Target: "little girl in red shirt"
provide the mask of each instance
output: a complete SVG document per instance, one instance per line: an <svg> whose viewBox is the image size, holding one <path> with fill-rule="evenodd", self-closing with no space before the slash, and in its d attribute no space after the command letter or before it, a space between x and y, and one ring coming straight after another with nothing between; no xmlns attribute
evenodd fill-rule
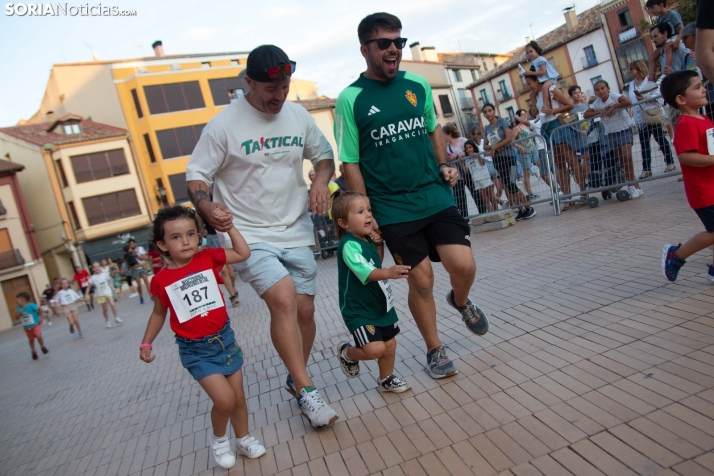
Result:
<svg viewBox="0 0 714 476"><path fill-rule="evenodd" d="M257 440L248 434L248 415L242 376L243 353L237 342L229 320L224 300L218 285L223 283L219 273L224 265L242 262L250 256L249 248L239 231L233 226L228 232L234 249L207 249L199 251L201 237L198 219L194 210L179 205L159 210L153 224L153 242L172 262L156 274L151 283L150 291L154 298L154 305L140 349L140 359L148 363L156 359L151 354L151 344L162 329L168 309L170 313L170 325L176 336L181 363L206 392L213 403L211 414L213 432L208 432L209 446L218 465L230 469L235 463L236 457L231 448L226 426L229 418L237 438L236 453L255 459L267 451ZM225 209L216 209L214 213L223 214L230 213Z"/></svg>

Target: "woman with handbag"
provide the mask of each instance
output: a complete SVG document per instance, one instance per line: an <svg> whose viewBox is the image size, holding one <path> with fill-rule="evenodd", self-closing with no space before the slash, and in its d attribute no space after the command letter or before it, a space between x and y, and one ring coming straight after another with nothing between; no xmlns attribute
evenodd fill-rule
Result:
<svg viewBox="0 0 714 476"><path fill-rule="evenodd" d="M638 179L642 179L652 176L651 165L651 150L650 139L653 135L664 157L666 165L665 173L670 172L676 169L669 142L665 136L662 126L663 112L660 100L634 106L631 111L634 120L637 126L642 156L642 173ZM628 94L631 102L636 103L658 94L658 89L656 85L648 80L648 65L642 60L638 60L629 64L629 72L634 79L630 86Z"/></svg>
<svg viewBox="0 0 714 476"><path fill-rule="evenodd" d="M605 138L606 148L616 154L624 169L627 182L635 180L632 152L633 132L632 133L633 120L625 109L633 103L623 95L610 92L609 84L603 79L594 83L594 91L597 98L591 105L589 109L584 113L584 117L588 118L600 115L606 134ZM622 189L627 191L632 199L638 198L644 194L638 182L633 185L625 185Z"/></svg>

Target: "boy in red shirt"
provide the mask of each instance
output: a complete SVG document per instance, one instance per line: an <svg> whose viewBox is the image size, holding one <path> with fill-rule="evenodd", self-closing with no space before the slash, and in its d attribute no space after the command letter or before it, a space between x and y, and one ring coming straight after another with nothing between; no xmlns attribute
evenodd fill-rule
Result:
<svg viewBox="0 0 714 476"><path fill-rule="evenodd" d="M662 261L663 273L668 280L675 281L681 267L689 256L714 244L714 123L707 117L699 114L698 110L708 104L707 92L701 80L695 71L686 70L676 72L666 76L661 85L661 94L666 103L681 112L676 127L674 145L680 161L686 194L689 203L704 225L706 231L698 233L682 245L668 244L664 246ZM709 266L707 279L714 284L714 260Z"/></svg>

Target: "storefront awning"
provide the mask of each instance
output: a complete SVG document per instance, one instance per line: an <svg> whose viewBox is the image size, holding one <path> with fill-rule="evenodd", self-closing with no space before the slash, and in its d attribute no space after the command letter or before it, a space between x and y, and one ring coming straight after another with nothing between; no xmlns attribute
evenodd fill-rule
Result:
<svg viewBox="0 0 714 476"><path fill-rule="evenodd" d="M107 258L117 259L123 257L124 253L123 248L130 239L134 239L137 244L148 250L148 244L151 234L151 226L147 226L120 234L101 238L81 243L83 249L87 256L90 263L94 261L100 261Z"/></svg>

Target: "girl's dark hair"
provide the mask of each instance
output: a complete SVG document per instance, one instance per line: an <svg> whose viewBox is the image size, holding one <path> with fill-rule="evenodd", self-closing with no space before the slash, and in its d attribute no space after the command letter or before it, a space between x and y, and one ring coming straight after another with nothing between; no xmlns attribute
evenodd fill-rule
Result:
<svg viewBox="0 0 714 476"><path fill-rule="evenodd" d="M16 298L21 298L25 300L29 303L32 299L31 295L26 291L22 291L16 295Z"/></svg>
<svg viewBox="0 0 714 476"><path fill-rule="evenodd" d="M609 86L608 82L602 79L594 83L593 87L597 86L597 84L603 83L608 89L609 87Z"/></svg>
<svg viewBox="0 0 714 476"><path fill-rule="evenodd" d="M529 47L533 48L537 53L540 57L542 53L542 48L534 41L530 41L530 42L526 44L526 48Z"/></svg>
<svg viewBox="0 0 714 476"><path fill-rule="evenodd" d="M478 146L474 140L468 139L464 144L464 150L466 153L466 145L470 145L473 147L474 153L474 154L478 154L480 151L480 150Z"/></svg>
<svg viewBox="0 0 714 476"><path fill-rule="evenodd" d="M350 208L352 201L359 197L367 197L359 191L346 191L334 197L334 200L332 206L332 217L338 239L341 239L345 233L345 229L340 226L338 222L341 219L347 221Z"/></svg>
<svg viewBox="0 0 714 476"><path fill-rule="evenodd" d="M151 242L155 244L160 241L164 241L164 227L166 222L182 218L193 220L196 226L197 231L201 234L202 228L195 210L181 205L174 205L160 209L156 215L153 224ZM162 251L162 255L167 256L171 256L166 252Z"/></svg>
<svg viewBox="0 0 714 476"><path fill-rule="evenodd" d="M358 37L361 44L370 39L370 36L375 33L381 28L386 30L399 32L402 28L402 24L398 17L388 13L382 12L377 13L373 13L362 19L358 26Z"/></svg>
<svg viewBox="0 0 714 476"><path fill-rule="evenodd" d="M515 116L519 116L520 118L521 113L524 112L525 112L527 116L528 115L527 111L524 109L520 109L515 112Z"/></svg>
<svg viewBox="0 0 714 476"><path fill-rule="evenodd" d="M491 108L496 112L495 106L489 103L486 103L481 107L482 113L486 107L490 107Z"/></svg>
<svg viewBox="0 0 714 476"><path fill-rule="evenodd" d="M571 85L568 89L568 95L572 97L574 93L578 90L581 90L581 87L577 85Z"/></svg>

